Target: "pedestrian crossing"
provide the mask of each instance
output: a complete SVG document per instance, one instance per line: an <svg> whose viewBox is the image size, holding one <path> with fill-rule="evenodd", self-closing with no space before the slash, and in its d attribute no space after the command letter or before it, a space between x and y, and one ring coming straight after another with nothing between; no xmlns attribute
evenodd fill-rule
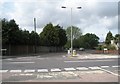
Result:
<svg viewBox="0 0 120 84"><path fill-rule="evenodd" d="M0 73L10 73L8 72L13 73L23 73L21 72L26 73L32 73L39 72L37 73L50 72L55 72L68 71L83 71L96 70L102 70L102 68L108 68L109 67L116 68L120 67L120 66L92 66L88 67L78 67L74 68L72 67L68 67L61 69L63 68L59 68L45 69L32 69L18 70L0 70Z"/></svg>

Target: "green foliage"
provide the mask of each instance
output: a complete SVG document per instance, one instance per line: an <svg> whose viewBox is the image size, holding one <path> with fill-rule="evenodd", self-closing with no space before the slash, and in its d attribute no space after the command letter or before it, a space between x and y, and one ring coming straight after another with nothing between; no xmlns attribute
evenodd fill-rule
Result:
<svg viewBox="0 0 120 84"><path fill-rule="evenodd" d="M3 44L18 44L15 42L19 39L16 37L17 32L18 34L19 28L17 24L16 24L15 20L12 20L8 21L5 19L3 19L2 22L2 38Z"/></svg>
<svg viewBox="0 0 120 84"><path fill-rule="evenodd" d="M29 33L29 31L25 30L24 31L18 28L20 27L16 24L15 20L12 20L8 21L5 19L3 19L2 22L2 44L5 45L11 44L12 45L35 45L35 41L37 45L38 44L39 46L40 42L40 39L38 34L33 32ZM35 39L36 37L36 41Z"/></svg>
<svg viewBox="0 0 120 84"><path fill-rule="evenodd" d="M109 50L116 50L116 47L113 45L108 45L107 48Z"/></svg>
<svg viewBox="0 0 120 84"><path fill-rule="evenodd" d="M82 34L82 33L81 29L75 26L72 26L73 38L74 39L78 39ZM68 40L72 39L71 38L71 27L68 27L66 30L66 32Z"/></svg>
<svg viewBox="0 0 120 84"><path fill-rule="evenodd" d="M52 25L54 24L50 23L46 25L43 30L40 34L41 45L46 46L64 46L66 44L67 40L66 33L64 29L61 29L63 28L58 25L54 26Z"/></svg>
<svg viewBox="0 0 120 84"><path fill-rule="evenodd" d="M104 46L102 45L98 45L100 46L96 47L97 50L104 50Z"/></svg>
<svg viewBox="0 0 120 84"><path fill-rule="evenodd" d="M105 44L109 45L111 42L112 39L113 41L113 36L111 32L109 31L107 34L105 42Z"/></svg>
<svg viewBox="0 0 120 84"><path fill-rule="evenodd" d="M114 38L116 44L119 43L120 43L120 34L116 34Z"/></svg>
<svg viewBox="0 0 120 84"><path fill-rule="evenodd" d="M65 45L67 41L66 32L63 28L58 25L56 27L55 25L56 31L57 29L59 39L59 43L58 46L64 46Z"/></svg>
<svg viewBox="0 0 120 84"><path fill-rule="evenodd" d="M71 42L72 41L68 40L64 47L68 49L71 47Z"/></svg>
<svg viewBox="0 0 120 84"><path fill-rule="evenodd" d="M88 49L92 49L96 47L97 46L98 46L99 41L99 37L98 37L94 34L93 34L88 33L84 35L79 38L79 43L81 48L82 47Z"/></svg>
<svg viewBox="0 0 120 84"><path fill-rule="evenodd" d="M29 35L29 38L25 38L29 40L29 44L32 45L40 45L40 38L38 34L36 32L32 31Z"/></svg>

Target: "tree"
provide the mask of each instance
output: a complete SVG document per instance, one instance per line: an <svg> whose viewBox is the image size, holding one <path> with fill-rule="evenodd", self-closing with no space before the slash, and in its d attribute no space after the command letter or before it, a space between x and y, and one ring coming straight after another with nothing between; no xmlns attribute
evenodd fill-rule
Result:
<svg viewBox="0 0 120 84"><path fill-rule="evenodd" d="M38 34L36 32L32 31L30 34L29 38L26 37L26 40L27 38L30 42L28 43L31 45L40 45L40 38ZM26 34L28 33L26 31L23 31L27 33L23 33Z"/></svg>
<svg viewBox="0 0 120 84"><path fill-rule="evenodd" d="M19 27L16 23L14 19L9 21L8 21L5 19L3 19L2 22L2 36L3 44L16 44L16 42L18 39L16 36L17 32L19 31Z"/></svg>
<svg viewBox="0 0 120 84"><path fill-rule="evenodd" d="M94 34L93 34L88 33L84 35L79 38L79 46L85 48L89 49L93 49L98 45L99 41L99 37Z"/></svg>
<svg viewBox="0 0 120 84"><path fill-rule="evenodd" d="M107 34L105 42L105 44L109 45L111 42L112 39L113 41L113 36L111 32L109 31Z"/></svg>
<svg viewBox="0 0 120 84"><path fill-rule="evenodd" d="M114 38L116 44L119 43L120 43L120 34L116 34Z"/></svg>
<svg viewBox="0 0 120 84"><path fill-rule="evenodd" d="M72 26L73 38L74 39L78 39L82 34L82 33L81 29L75 26ZM68 40L72 39L71 38L71 27L68 27L66 30L66 32Z"/></svg>
<svg viewBox="0 0 120 84"><path fill-rule="evenodd" d="M52 23L50 23L46 25L43 30L40 34L41 45L42 44L44 46L61 46L65 45L67 39L66 34L64 29L61 28L63 27L58 26L60 25L55 26L54 27Z"/></svg>
<svg viewBox="0 0 120 84"><path fill-rule="evenodd" d="M66 32L61 26L57 25L58 26L54 26L58 33L59 41L58 47L59 46L64 46L66 44L67 40Z"/></svg>

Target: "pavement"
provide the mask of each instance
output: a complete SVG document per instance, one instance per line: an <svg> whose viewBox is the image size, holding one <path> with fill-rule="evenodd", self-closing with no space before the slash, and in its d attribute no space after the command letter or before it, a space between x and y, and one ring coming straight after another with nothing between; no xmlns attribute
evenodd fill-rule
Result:
<svg viewBox="0 0 120 84"><path fill-rule="evenodd" d="M70 71L56 72L40 73L32 73L30 72L26 73L22 72L24 73L18 73L16 72L8 74L9 73L3 73L2 76L3 79L1 80L4 82L118 82L118 77L114 75L108 73L100 70L92 70L90 71Z"/></svg>
<svg viewBox="0 0 120 84"><path fill-rule="evenodd" d="M73 56L72 56L68 54L62 56L64 57L68 57L78 59L98 59L111 58L120 58L120 55L116 55L106 54L77 54Z"/></svg>

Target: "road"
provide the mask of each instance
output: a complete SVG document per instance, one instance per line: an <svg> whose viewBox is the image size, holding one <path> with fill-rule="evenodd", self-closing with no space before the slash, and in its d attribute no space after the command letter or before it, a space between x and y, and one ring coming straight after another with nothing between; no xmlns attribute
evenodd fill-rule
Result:
<svg viewBox="0 0 120 84"><path fill-rule="evenodd" d="M98 59L77 59L76 57L72 58L68 57L64 57L64 55L63 54L53 53L55 54L51 53L53 54L47 54L47 56L41 56L43 55L38 56L24 57L13 58L3 59L2 62L2 69L4 69L0 71L4 76L3 79L5 81L11 81L15 80L17 81L22 80L20 81L24 80L22 76L21 78L20 75L16 80L15 75L18 74L22 74L29 73L26 75L33 75L33 73L36 77L36 74L38 79L39 78L42 76L37 74L37 73L45 74L47 73L54 72L60 72L58 73L69 71L77 73L74 71L82 71L80 72L88 71L86 72L94 71L98 72L102 71L106 73L107 74L111 74L111 76L115 76L115 77L119 76L118 72L120 67L118 65L118 61L120 61L120 59L114 58L110 58L102 59L104 58ZM10 77L6 79L6 76ZM75 78L74 75L73 78ZM27 78L26 81L28 80ZM45 71L46 73L44 73ZM31 76L33 77L35 76ZM30 79L32 79L31 77Z"/></svg>

